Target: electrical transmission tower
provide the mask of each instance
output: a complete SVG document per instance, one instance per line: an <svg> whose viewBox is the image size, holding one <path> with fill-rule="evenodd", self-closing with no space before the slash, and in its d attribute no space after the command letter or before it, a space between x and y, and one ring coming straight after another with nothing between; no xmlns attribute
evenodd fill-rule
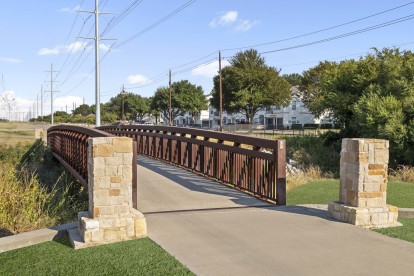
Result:
<svg viewBox="0 0 414 276"><path fill-rule="evenodd" d="M110 13L103 12L99 12L99 1L95 0L95 10L93 11L78 11L80 12L91 13L95 14L95 37L81 37L79 38L88 39L94 39L95 41L95 106L96 110L95 119L95 126L98 127L101 125L100 112L100 60L99 53L100 55L99 46L100 40L103 40L100 36L99 31L99 15L102 14L108 14ZM109 40L110 39L106 39L104 40Z"/></svg>
<svg viewBox="0 0 414 276"><path fill-rule="evenodd" d="M46 92L50 92L51 94L51 123L53 126L54 122L54 104L53 106L54 98L54 93L58 92L60 91L54 91L53 88L53 84L58 81L54 80L53 75L54 72L59 72L57 71L53 71L53 64L51 64L50 76L51 78L49 82L50 82L51 87L50 91L43 91Z"/></svg>

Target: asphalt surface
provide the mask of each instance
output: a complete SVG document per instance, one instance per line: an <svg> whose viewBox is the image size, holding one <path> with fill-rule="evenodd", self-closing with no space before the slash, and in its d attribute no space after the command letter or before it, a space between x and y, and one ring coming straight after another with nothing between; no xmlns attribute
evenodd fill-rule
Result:
<svg viewBox="0 0 414 276"><path fill-rule="evenodd" d="M146 215L149 237L162 247L197 275L414 275L414 243L388 237L375 232L332 220L328 218L323 207L311 206L293 206L277 207L257 199L221 184L167 164L139 156L138 167L138 209Z"/></svg>

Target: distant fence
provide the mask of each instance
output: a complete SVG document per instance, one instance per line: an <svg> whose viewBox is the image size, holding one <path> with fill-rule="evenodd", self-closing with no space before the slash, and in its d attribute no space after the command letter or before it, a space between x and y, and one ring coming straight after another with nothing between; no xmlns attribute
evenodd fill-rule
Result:
<svg viewBox="0 0 414 276"><path fill-rule="evenodd" d="M53 154L71 173L86 188L88 188L88 159L87 155L88 143L88 138L103 137L113 137L114 135L99 130L77 126L63 125L49 127L47 134L48 145L51 149Z"/></svg>
<svg viewBox="0 0 414 276"><path fill-rule="evenodd" d="M213 178L259 197L272 201L279 205L286 205L286 145L284 140L272 140L190 128L140 125L121 125L119 126L102 126L97 129L119 136L125 136L130 137L137 142L137 153L177 165Z"/></svg>

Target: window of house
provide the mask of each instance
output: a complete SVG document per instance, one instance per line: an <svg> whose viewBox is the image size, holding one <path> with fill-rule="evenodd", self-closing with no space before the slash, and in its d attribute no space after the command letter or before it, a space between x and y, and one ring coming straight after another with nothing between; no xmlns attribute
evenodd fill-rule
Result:
<svg viewBox="0 0 414 276"><path fill-rule="evenodd" d="M275 106L275 110L280 110L282 108L279 106Z"/></svg>
<svg viewBox="0 0 414 276"><path fill-rule="evenodd" d="M296 117L292 117L292 124L296 124L300 122L296 120Z"/></svg>
<svg viewBox="0 0 414 276"><path fill-rule="evenodd" d="M293 100L292 103L292 110L296 110L296 100Z"/></svg>

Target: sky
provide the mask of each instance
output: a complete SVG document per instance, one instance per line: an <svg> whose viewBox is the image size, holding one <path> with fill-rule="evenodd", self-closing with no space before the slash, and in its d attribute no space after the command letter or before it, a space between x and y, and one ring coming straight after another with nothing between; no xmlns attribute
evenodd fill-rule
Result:
<svg viewBox="0 0 414 276"><path fill-rule="evenodd" d="M226 66L233 55L240 51L254 48L265 58L267 65L281 69L280 74L301 73L325 60L338 61L358 58L372 52L372 48L397 47L403 50L413 50L414 40L411 36L414 22L414 2L395 0L293 0L287 1L261 0L99 0L99 11L105 13L99 16L100 47L100 103L107 102L121 92L123 85L126 91L150 98L159 86L168 86L168 70L172 71L172 81L187 80L202 87L206 95L210 93L213 85L213 77L218 72L218 50L222 52L222 65ZM84 102L89 105L95 104L95 62L94 39L94 23L94 14L79 11L94 11L95 0L15 0L2 2L0 16L1 37L0 42L0 118L8 116L9 107L14 119L27 118L29 110L34 115L41 115L41 94L43 94L43 115L51 114L51 66L53 63L53 82L54 98L54 110L71 111L74 105L78 106Z"/></svg>

